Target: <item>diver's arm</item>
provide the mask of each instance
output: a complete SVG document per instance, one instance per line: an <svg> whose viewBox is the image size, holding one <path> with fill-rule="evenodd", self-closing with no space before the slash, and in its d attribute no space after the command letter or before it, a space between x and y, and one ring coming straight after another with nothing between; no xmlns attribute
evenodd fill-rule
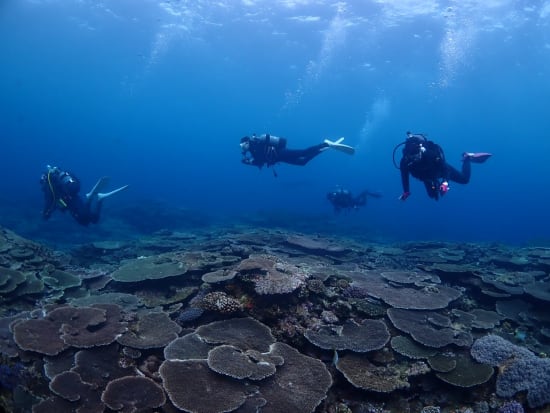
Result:
<svg viewBox="0 0 550 413"><path fill-rule="evenodd" d="M243 157L242 162L247 165L258 166L256 167L261 168L265 163L265 153L266 147L265 143L266 142L262 143L259 138L254 138L250 143L249 152Z"/></svg>
<svg viewBox="0 0 550 413"><path fill-rule="evenodd" d="M400 163L400 167L401 177L403 192L409 192L410 190L409 173L409 169L407 163L403 158Z"/></svg>
<svg viewBox="0 0 550 413"><path fill-rule="evenodd" d="M400 163L401 180L402 182L403 194L398 198L403 201L407 199L409 197L410 193L409 169L408 166L407 161L405 161L403 157Z"/></svg>
<svg viewBox="0 0 550 413"><path fill-rule="evenodd" d="M256 158L248 157L243 157L243 158L241 161L243 164L252 166L256 166L259 168L261 168L262 167L264 163L262 162L257 161Z"/></svg>

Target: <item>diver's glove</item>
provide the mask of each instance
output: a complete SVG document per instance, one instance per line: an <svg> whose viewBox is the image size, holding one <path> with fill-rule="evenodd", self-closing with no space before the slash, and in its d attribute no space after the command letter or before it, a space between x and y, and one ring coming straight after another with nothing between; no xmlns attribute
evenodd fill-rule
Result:
<svg viewBox="0 0 550 413"><path fill-rule="evenodd" d="M442 182L439 188L440 193L442 196L446 194L449 190L450 189L449 185L447 181L443 181L445 182Z"/></svg>
<svg viewBox="0 0 550 413"><path fill-rule="evenodd" d="M409 192L403 192L401 196L398 199L402 201L404 201L412 194Z"/></svg>

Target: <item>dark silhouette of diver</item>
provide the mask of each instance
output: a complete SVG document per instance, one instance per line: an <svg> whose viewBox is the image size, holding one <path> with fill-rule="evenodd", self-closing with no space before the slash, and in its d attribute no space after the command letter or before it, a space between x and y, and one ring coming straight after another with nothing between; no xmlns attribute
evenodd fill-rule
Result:
<svg viewBox="0 0 550 413"><path fill-rule="evenodd" d="M423 182L429 197L437 201L440 196L445 195L449 189L449 180L461 184L466 184L470 181L471 169L471 163L484 163L492 154L483 152L477 153L467 152L463 153L462 162L462 168L460 172L446 162L444 153L441 147L437 144L427 139L424 134L413 134L407 131L407 139L395 147L393 151L394 165L397 167L395 163L395 151L404 144L403 155L398 168L401 172L401 177L403 192L399 199L405 201L410 195L409 178L409 174Z"/></svg>
<svg viewBox="0 0 550 413"><path fill-rule="evenodd" d="M340 143L344 140L343 136L336 141L332 141L325 139L323 143L304 149L287 149L287 139L267 134L263 134L259 136L253 135L252 137L246 136L241 139L240 144L243 164L256 166L261 169L265 164L268 168L279 162L295 165L303 166L327 149L332 148L351 155L355 152L354 148ZM275 170L273 175L277 176Z"/></svg>
<svg viewBox="0 0 550 413"><path fill-rule="evenodd" d="M70 173L48 165L46 170L41 177L40 182L44 195L44 207L42 215L45 220L49 219L54 210L58 209L63 212L69 211L75 220L83 226L87 226L91 223L97 223L100 217L101 209L103 200L113 195L126 189L128 185L119 188L109 192L103 193L99 192L101 188L107 181L106 177L100 178L96 184L89 193L87 193L83 199L79 194L80 188L80 180Z"/></svg>
<svg viewBox="0 0 550 413"><path fill-rule="evenodd" d="M366 205L367 199L367 195L375 198L379 198L382 196L378 193L370 192L366 190L355 196L347 189L339 188L335 190L327 193L327 198L334 208L335 213L339 213L343 210L349 211L353 209L353 210L357 210L361 206Z"/></svg>

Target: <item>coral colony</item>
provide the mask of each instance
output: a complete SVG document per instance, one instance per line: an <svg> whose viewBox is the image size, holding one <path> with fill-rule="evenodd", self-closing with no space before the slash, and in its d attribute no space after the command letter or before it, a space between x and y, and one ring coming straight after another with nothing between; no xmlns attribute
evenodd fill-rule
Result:
<svg viewBox="0 0 550 413"><path fill-rule="evenodd" d="M542 248L507 248L437 242L388 245L270 230L251 229L185 234L163 231L136 241L88 244L66 252L53 251L0 228L0 353L1 406L6 411L40 413L62 411L188 412L207 413L239 411L278 412L458 412L517 413L550 407L550 319L546 310L550 297L550 250Z"/></svg>

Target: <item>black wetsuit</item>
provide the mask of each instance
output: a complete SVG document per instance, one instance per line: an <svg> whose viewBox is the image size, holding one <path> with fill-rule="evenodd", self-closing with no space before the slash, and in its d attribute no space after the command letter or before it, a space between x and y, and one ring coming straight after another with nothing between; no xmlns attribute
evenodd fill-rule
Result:
<svg viewBox="0 0 550 413"><path fill-rule="evenodd" d="M64 212L68 210L76 221L83 226L87 226L91 223L97 223L100 217L101 207L101 202L95 202L95 208L92 209L92 199L84 200L79 196L80 184L79 180L68 172L61 171L55 167L45 172L42 176L40 181L44 195L44 207L42 215L45 220L49 219L54 210L58 209Z"/></svg>
<svg viewBox="0 0 550 413"><path fill-rule="evenodd" d="M471 173L471 163L469 159L464 159L461 172L449 164L445 161L444 152L440 146L422 136L413 135L406 140L403 152L403 156L400 162L401 178L404 193L410 193L409 180L409 174L423 182L429 197L438 200L440 195L440 190L441 184L445 181L451 181L462 184L466 184L469 182Z"/></svg>
<svg viewBox="0 0 550 413"><path fill-rule="evenodd" d="M323 143L304 149L290 149L286 148L287 140L281 137L273 136L268 134L259 136L252 136L249 141L249 146L248 151L251 155L244 154L242 162L249 165L257 166L260 168L267 164L268 167L280 162L301 166L305 165L311 160L318 155L325 149L328 148L328 144Z"/></svg>

